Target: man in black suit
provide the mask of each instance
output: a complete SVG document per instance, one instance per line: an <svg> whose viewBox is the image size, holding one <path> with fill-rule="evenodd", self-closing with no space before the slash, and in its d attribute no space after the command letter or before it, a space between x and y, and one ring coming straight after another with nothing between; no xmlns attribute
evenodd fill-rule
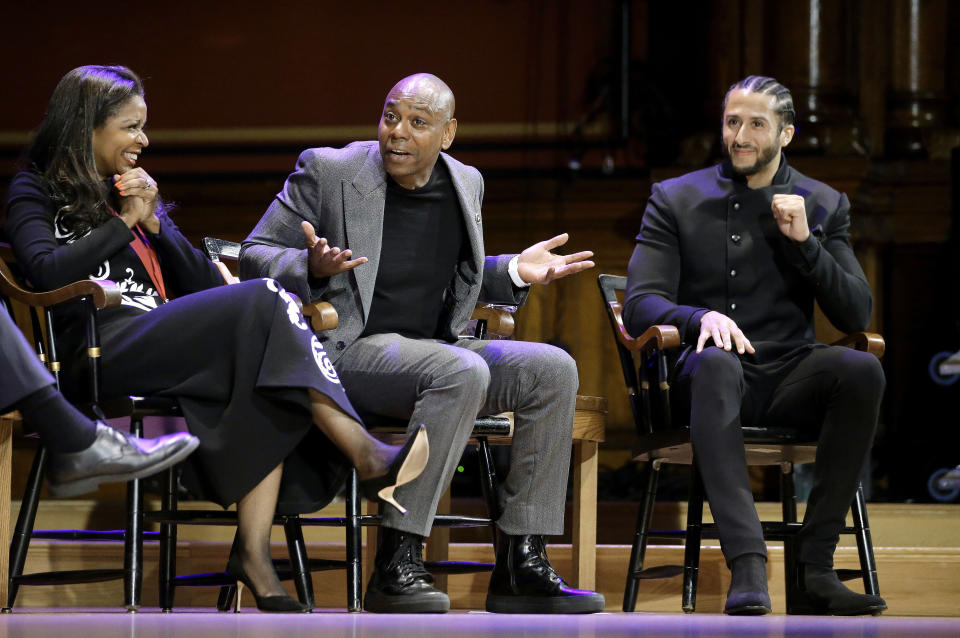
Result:
<svg viewBox="0 0 960 638"><path fill-rule="evenodd" d="M790 168L782 151L795 134L792 94L772 78L751 76L731 86L723 102L722 138L724 163L654 185L629 266L624 315L628 332L638 335L653 324L674 324L690 347L677 363L675 389L689 392L691 437L725 558L732 574L724 612L731 614L764 614L772 610L766 584L766 550L748 479L741 425L777 424L820 431L814 482L800 534L799 607L812 613L841 614L878 613L887 607L882 598L849 591L833 572L833 554L875 432L885 380L878 359L866 353L816 343L812 311L815 300L834 325L845 332L864 331L871 320L872 294L849 242L849 203L845 195Z"/></svg>

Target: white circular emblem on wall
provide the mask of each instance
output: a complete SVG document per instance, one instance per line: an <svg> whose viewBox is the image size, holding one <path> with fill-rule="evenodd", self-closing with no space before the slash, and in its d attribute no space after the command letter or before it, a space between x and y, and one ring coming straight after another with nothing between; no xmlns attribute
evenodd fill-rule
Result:
<svg viewBox="0 0 960 638"><path fill-rule="evenodd" d="M314 334L311 339L311 343L314 357L320 371L323 376L329 381L337 384L341 383L333 365L319 341Z"/></svg>

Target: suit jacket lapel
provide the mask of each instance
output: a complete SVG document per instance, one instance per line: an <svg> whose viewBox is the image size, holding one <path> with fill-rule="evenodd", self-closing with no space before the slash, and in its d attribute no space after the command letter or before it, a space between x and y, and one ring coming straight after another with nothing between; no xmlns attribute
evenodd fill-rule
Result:
<svg viewBox="0 0 960 638"><path fill-rule="evenodd" d="M446 163L459 199L464 220L470 242L472 267L476 273L482 273L484 256L480 194L469 183L459 165L449 161L447 155L442 153L441 156Z"/></svg>
<svg viewBox="0 0 960 638"><path fill-rule="evenodd" d="M346 244L352 250L352 259L364 256L368 258L368 262L351 271L355 279L360 294L364 323L370 310L381 250L386 183L378 146L374 145L368 151L368 159L351 182L343 179L342 183Z"/></svg>

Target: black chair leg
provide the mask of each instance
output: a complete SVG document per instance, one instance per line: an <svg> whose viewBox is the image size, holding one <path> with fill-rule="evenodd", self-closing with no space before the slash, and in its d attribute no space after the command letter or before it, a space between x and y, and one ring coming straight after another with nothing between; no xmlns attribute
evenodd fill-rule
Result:
<svg viewBox="0 0 960 638"><path fill-rule="evenodd" d="M852 508L852 517L857 540L858 550L865 591L866 594L879 596L879 585L871 534L868 520L863 489L862 485L858 485Z"/></svg>
<svg viewBox="0 0 960 638"><path fill-rule="evenodd" d="M19 587L16 579L22 575L34 527L47 459L47 452L45 447L41 445L35 454L22 499L21 506L11 540L9 559L8 601L3 601L5 605L3 611L10 611L15 602Z"/></svg>
<svg viewBox="0 0 960 638"><path fill-rule="evenodd" d="M798 540L793 536L788 534L784 540L784 561L786 608L788 614L792 613L798 582ZM780 476L780 486L783 522L788 524L797 522L797 513L794 469L792 463L783 466Z"/></svg>
<svg viewBox="0 0 960 638"><path fill-rule="evenodd" d="M478 453L478 458L480 465L480 477L482 494L486 503L491 523L490 527L494 549L496 554L497 545L496 522L502 514L499 502L497 477L491 449L487 437L477 437Z"/></svg>
<svg viewBox="0 0 960 638"><path fill-rule="evenodd" d="M345 501L346 509L346 569L347 591L347 608L349 612L360 612L362 596L362 538L361 533L359 483L356 469L351 469L347 480Z"/></svg>
<svg viewBox="0 0 960 638"><path fill-rule="evenodd" d="M177 524L163 522L160 528L160 538L159 547L160 551L158 584L159 604L162 612L171 612L174 605L176 568L177 534ZM172 514L176 512L178 506L177 489L178 485L176 468L170 468L165 474L165 491L162 506L163 510Z"/></svg>
<svg viewBox="0 0 960 638"><path fill-rule="evenodd" d="M143 558L142 554L143 538L143 515L142 488L140 479L135 479L127 483L127 526L124 543L124 605L127 610L133 612L138 610L141 603ZM142 417L131 417L131 434L138 437L143 437L143 422Z"/></svg>
<svg viewBox="0 0 960 638"><path fill-rule="evenodd" d="M639 584L636 574L643 569L647 539L657 492L660 461L654 461L649 464L647 486L643 501L639 510L627 573L622 608L624 612L633 612L636 606Z"/></svg>
<svg viewBox="0 0 960 638"><path fill-rule="evenodd" d="M314 594L302 529L299 517L294 515L285 518L283 523L290 560L291 574L300 601L312 609L315 605Z"/></svg>
<svg viewBox="0 0 960 638"><path fill-rule="evenodd" d="M694 458L691 468L691 481L686 530L683 576L682 608L685 613L691 613L695 612L702 531L702 518L704 495L702 479Z"/></svg>

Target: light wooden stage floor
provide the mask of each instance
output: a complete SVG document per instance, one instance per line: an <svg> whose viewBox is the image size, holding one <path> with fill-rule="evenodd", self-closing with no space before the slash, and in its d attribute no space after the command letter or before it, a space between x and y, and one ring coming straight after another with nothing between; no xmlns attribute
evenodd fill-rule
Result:
<svg viewBox="0 0 960 638"><path fill-rule="evenodd" d="M908 505L870 504L869 510L878 566L880 588L892 616L960 616L960 505ZM120 581L52 587L21 587L16 609L47 608L118 608L122 599ZM28 559L27 571L117 566L123 558L119 543L74 543L37 541ZM181 526L178 560L178 573L223 571L233 533L232 528ZM720 614L730 577L715 541L703 549L696 614ZM597 553L597 588L606 596L608 612L620 610L629 549L627 545L599 545ZM82 527L85 518L113 518L104 502L44 500L37 528ZM637 607L639 612L680 613L680 577L642 582ZM483 609L488 574L449 576L448 589L454 609ZM345 609L345 578L342 571L315 572L313 581L319 609ZM309 556L317 558L343 558L342 529L306 528ZM782 548L771 543L768 572L775 613L783 614L784 594ZM217 588L177 588L176 601L177 609L209 609L215 605ZM158 554L156 542L145 544L143 605L148 608L157 604L156 574ZM492 560L492 550L489 544L457 543L451 545L451 560ZM647 566L682 563L682 547L655 545L647 549ZM570 545L550 545L550 557L561 574L570 575ZM856 567L857 557L851 538L846 537L837 552L837 567ZM275 530L274 556L283 557L287 553L279 530ZM660 513L668 519L683 518L683 506L675 505ZM335 515L339 506L333 504L324 514ZM780 507L776 504L760 503L760 509Z"/></svg>

